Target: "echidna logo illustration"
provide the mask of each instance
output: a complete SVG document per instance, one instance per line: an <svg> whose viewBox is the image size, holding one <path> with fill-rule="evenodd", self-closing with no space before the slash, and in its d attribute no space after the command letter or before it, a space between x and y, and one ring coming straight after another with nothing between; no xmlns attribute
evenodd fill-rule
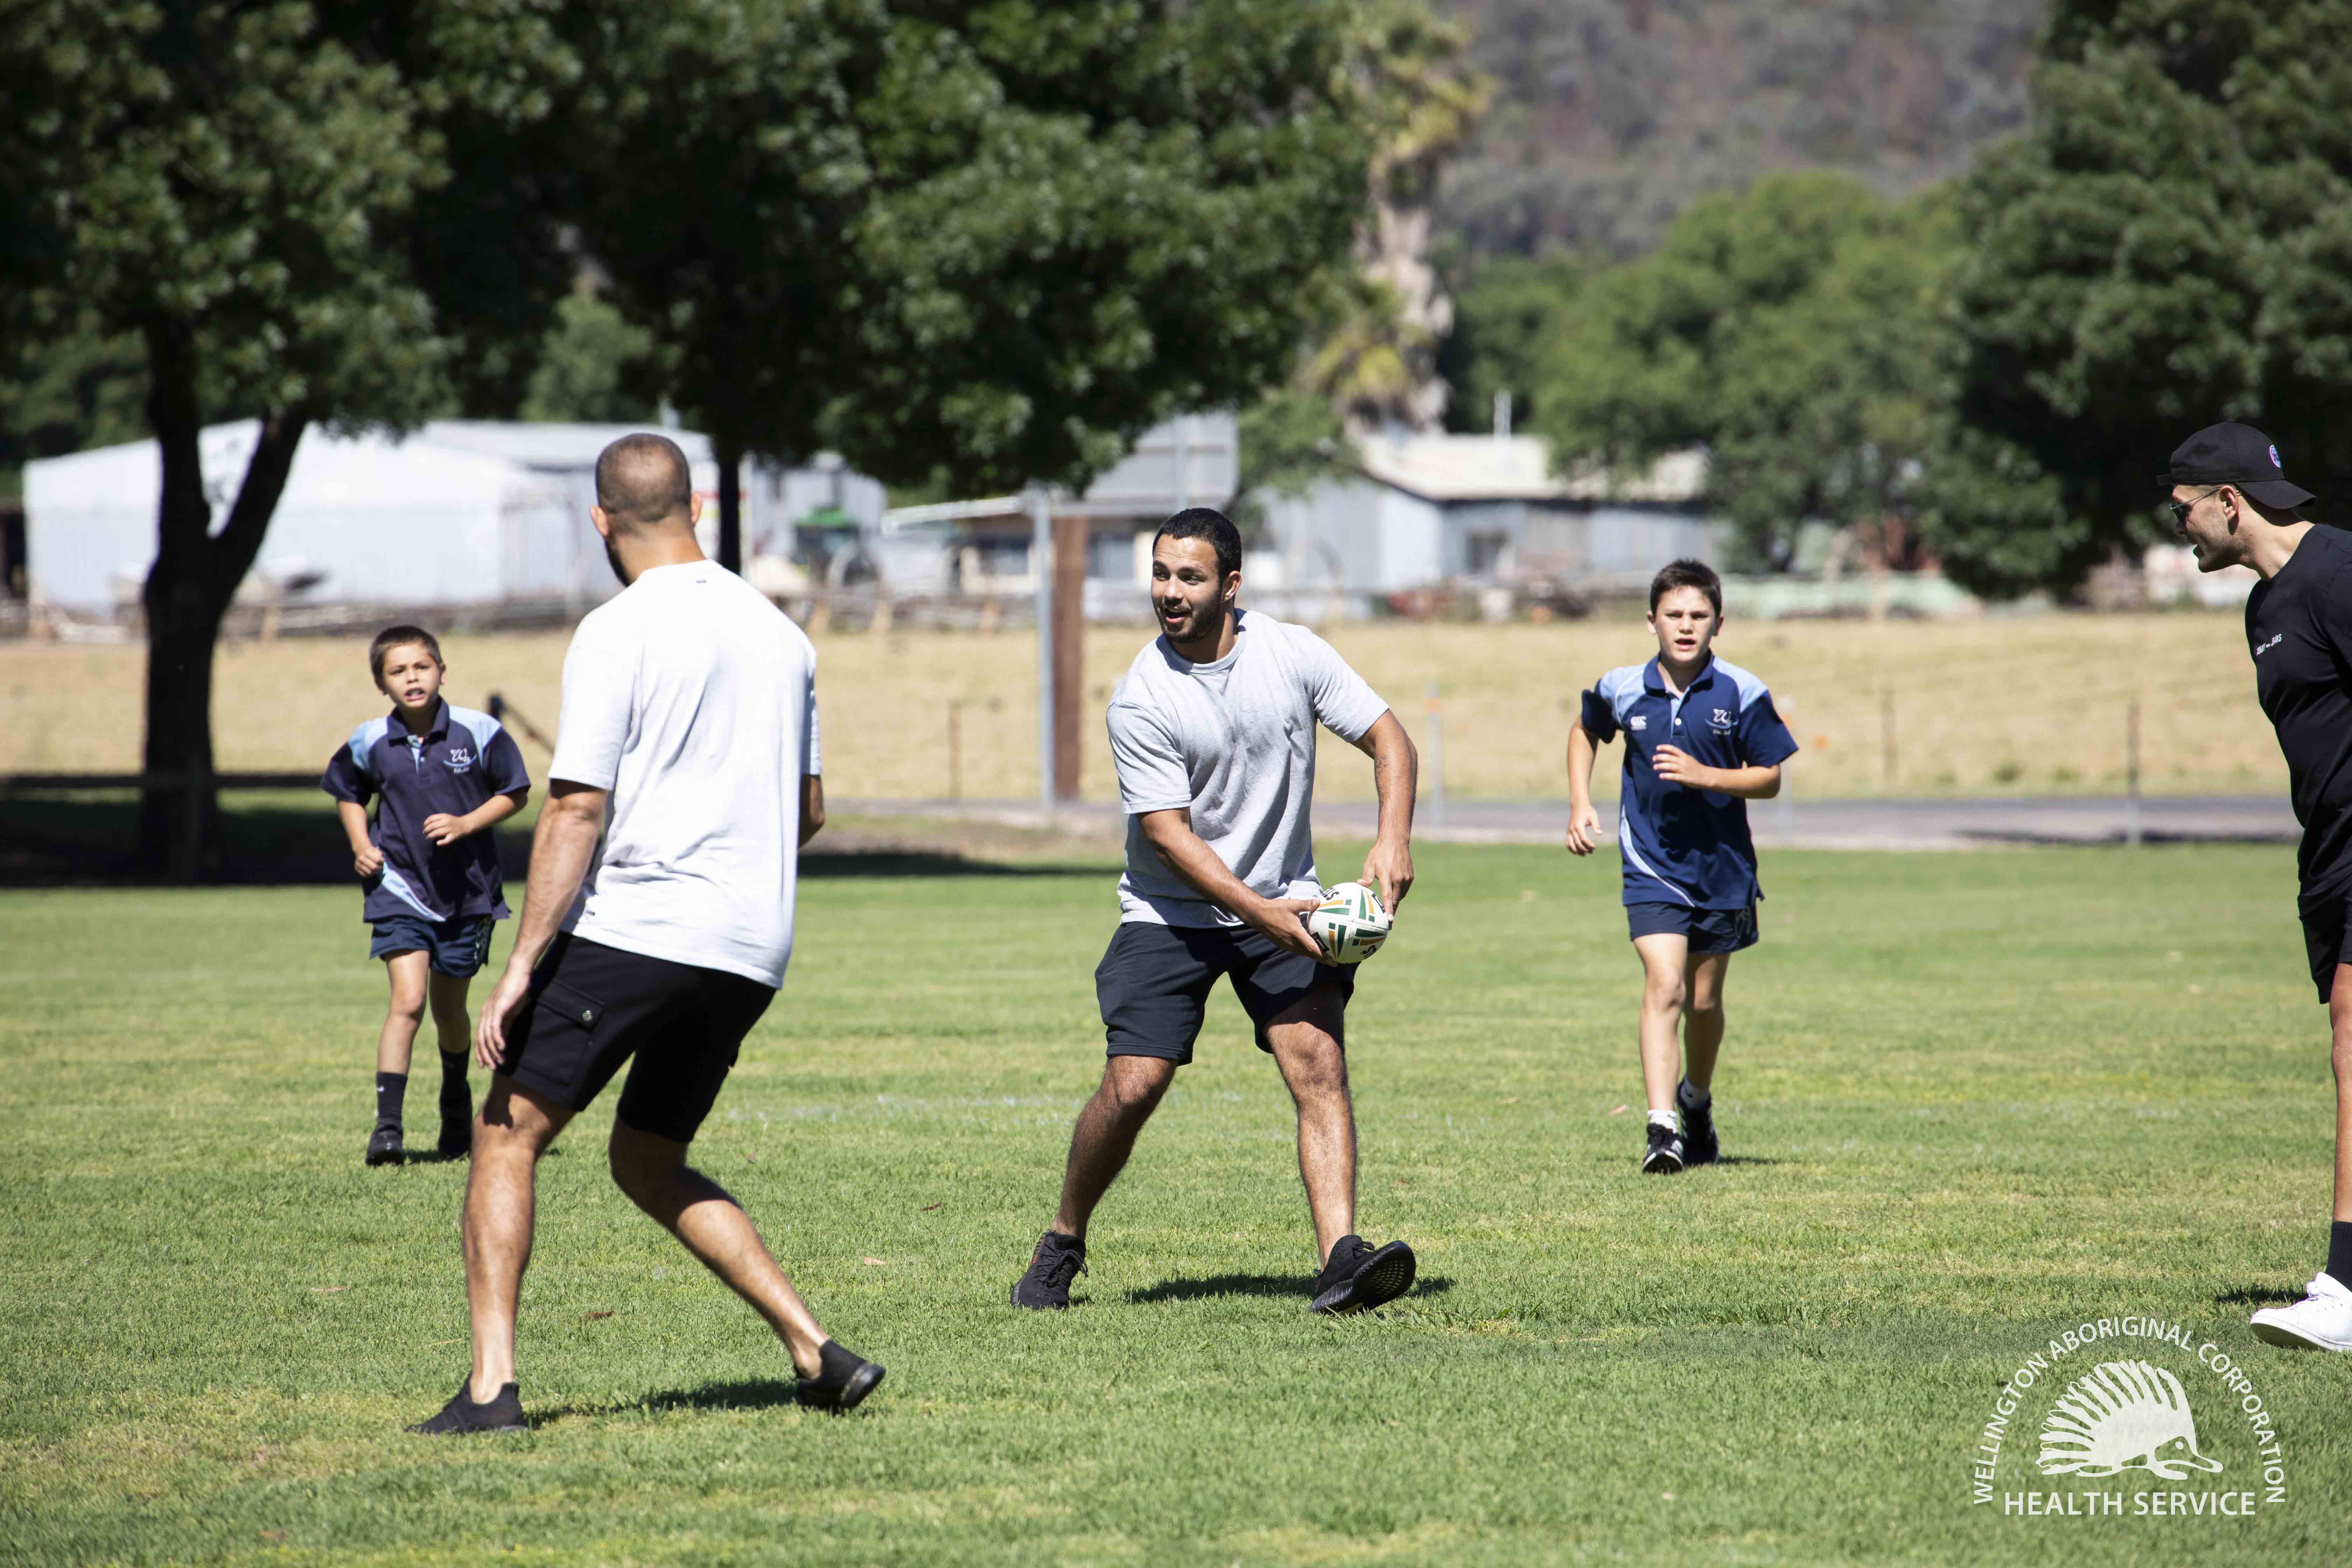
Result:
<svg viewBox="0 0 2352 1568"><path fill-rule="evenodd" d="M2057 1400L2042 1430L2039 1463L2042 1475L2112 1476L2127 1468L2140 1468L2167 1481L2183 1479L2189 1468L2218 1473L2222 1463L2199 1452L2193 1416L2181 1384L2172 1373L2144 1361L2104 1363L2068 1386Z"/></svg>

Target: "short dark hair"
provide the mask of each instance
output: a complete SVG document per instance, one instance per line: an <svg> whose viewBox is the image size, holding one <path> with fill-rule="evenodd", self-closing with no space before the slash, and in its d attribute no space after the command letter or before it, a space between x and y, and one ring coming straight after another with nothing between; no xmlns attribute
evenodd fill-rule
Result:
<svg viewBox="0 0 2352 1568"><path fill-rule="evenodd" d="M604 448L596 460L594 475L597 502L615 528L625 531L673 521L685 521L689 514L692 492L690 466L681 448L667 437L641 432L618 438Z"/></svg>
<svg viewBox="0 0 2352 1568"><path fill-rule="evenodd" d="M1696 588L1706 595L1718 621L1723 617L1722 583L1717 573L1703 562L1688 557L1671 562L1654 576L1649 591L1649 610L1654 616L1664 595L1675 589Z"/></svg>
<svg viewBox="0 0 2352 1568"><path fill-rule="evenodd" d="M1177 512L1161 524L1154 538L1155 549L1159 539L1204 539L1211 542L1215 552L1221 580L1242 570L1243 547L1239 531L1230 519L1217 510L1195 506Z"/></svg>
<svg viewBox="0 0 2352 1568"><path fill-rule="evenodd" d="M421 645L429 652L436 665L446 668L446 661L436 639L427 630L413 625L402 624L388 627L377 634L370 645L369 658L373 677L381 684L385 658L390 650L397 647L412 644Z"/></svg>

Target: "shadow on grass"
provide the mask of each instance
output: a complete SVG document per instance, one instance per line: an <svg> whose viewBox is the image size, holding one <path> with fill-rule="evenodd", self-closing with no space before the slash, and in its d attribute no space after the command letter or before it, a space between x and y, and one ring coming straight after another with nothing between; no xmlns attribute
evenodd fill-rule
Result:
<svg viewBox="0 0 2352 1568"><path fill-rule="evenodd" d="M531 1413L530 1421L535 1429L572 1418L616 1415L640 1412L656 1414L683 1410L706 1411L768 1408L797 1405L796 1384L784 1379L751 1379L707 1384L691 1389L672 1389L652 1394L629 1404L564 1405L544 1412Z"/></svg>
<svg viewBox="0 0 2352 1568"><path fill-rule="evenodd" d="M1748 1155L1722 1155L1708 1163L1724 1166L1742 1165L1763 1166L1776 1166L1787 1163L1778 1158Z"/></svg>
<svg viewBox="0 0 2352 1568"><path fill-rule="evenodd" d="M139 812L135 794L121 790L0 795L0 887L156 886L131 864ZM351 851L331 800L323 793L233 791L222 796L225 885L357 886ZM828 851L821 839L801 860L801 873L810 879L1104 877L1110 861L1083 864L989 860L908 846ZM529 835L510 828L497 836L501 871L512 894L528 872Z"/></svg>
<svg viewBox="0 0 2352 1568"><path fill-rule="evenodd" d="M2302 1289L2259 1286L2248 1286L2216 1296L2212 1299L2216 1306L2233 1306L2254 1307L2289 1304L2305 1300Z"/></svg>
<svg viewBox="0 0 2352 1568"><path fill-rule="evenodd" d="M1130 1304L1148 1304L1164 1301L1206 1300L1230 1296L1305 1299L1312 1295L1310 1277L1290 1274L1278 1276L1244 1273L1231 1273L1194 1279L1178 1278L1128 1292L1126 1299ZM1454 1283L1450 1277L1436 1276L1423 1279L1398 1300L1406 1300L1440 1295L1453 1289Z"/></svg>
<svg viewBox="0 0 2352 1568"><path fill-rule="evenodd" d="M815 848L804 853L799 862L802 876L812 879L981 877L1080 877L1098 879L1116 875L1116 868L1107 873L1104 865L1038 864L982 860L945 852L883 849L830 852Z"/></svg>

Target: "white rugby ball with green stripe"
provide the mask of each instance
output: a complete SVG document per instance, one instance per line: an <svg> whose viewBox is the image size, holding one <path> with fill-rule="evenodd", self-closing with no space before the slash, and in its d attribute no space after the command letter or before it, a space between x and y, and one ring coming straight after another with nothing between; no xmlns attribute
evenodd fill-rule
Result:
<svg viewBox="0 0 2352 1568"><path fill-rule="evenodd" d="M1328 958L1344 964L1357 963L1375 953L1391 932L1392 918L1372 889L1360 883L1346 882L1324 890L1319 904L1307 915L1307 928Z"/></svg>

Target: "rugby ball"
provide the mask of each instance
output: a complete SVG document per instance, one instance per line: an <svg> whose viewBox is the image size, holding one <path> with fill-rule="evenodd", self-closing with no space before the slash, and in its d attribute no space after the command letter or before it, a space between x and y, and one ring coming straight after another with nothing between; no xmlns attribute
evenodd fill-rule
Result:
<svg viewBox="0 0 2352 1568"><path fill-rule="evenodd" d="M1390 934L1393 920L1372 888L1355 882L1344 882L1323 891L1319 904L1307 915L1307 930L1328 957L1342 964L1357 963L1377 952Z"/></svg>

